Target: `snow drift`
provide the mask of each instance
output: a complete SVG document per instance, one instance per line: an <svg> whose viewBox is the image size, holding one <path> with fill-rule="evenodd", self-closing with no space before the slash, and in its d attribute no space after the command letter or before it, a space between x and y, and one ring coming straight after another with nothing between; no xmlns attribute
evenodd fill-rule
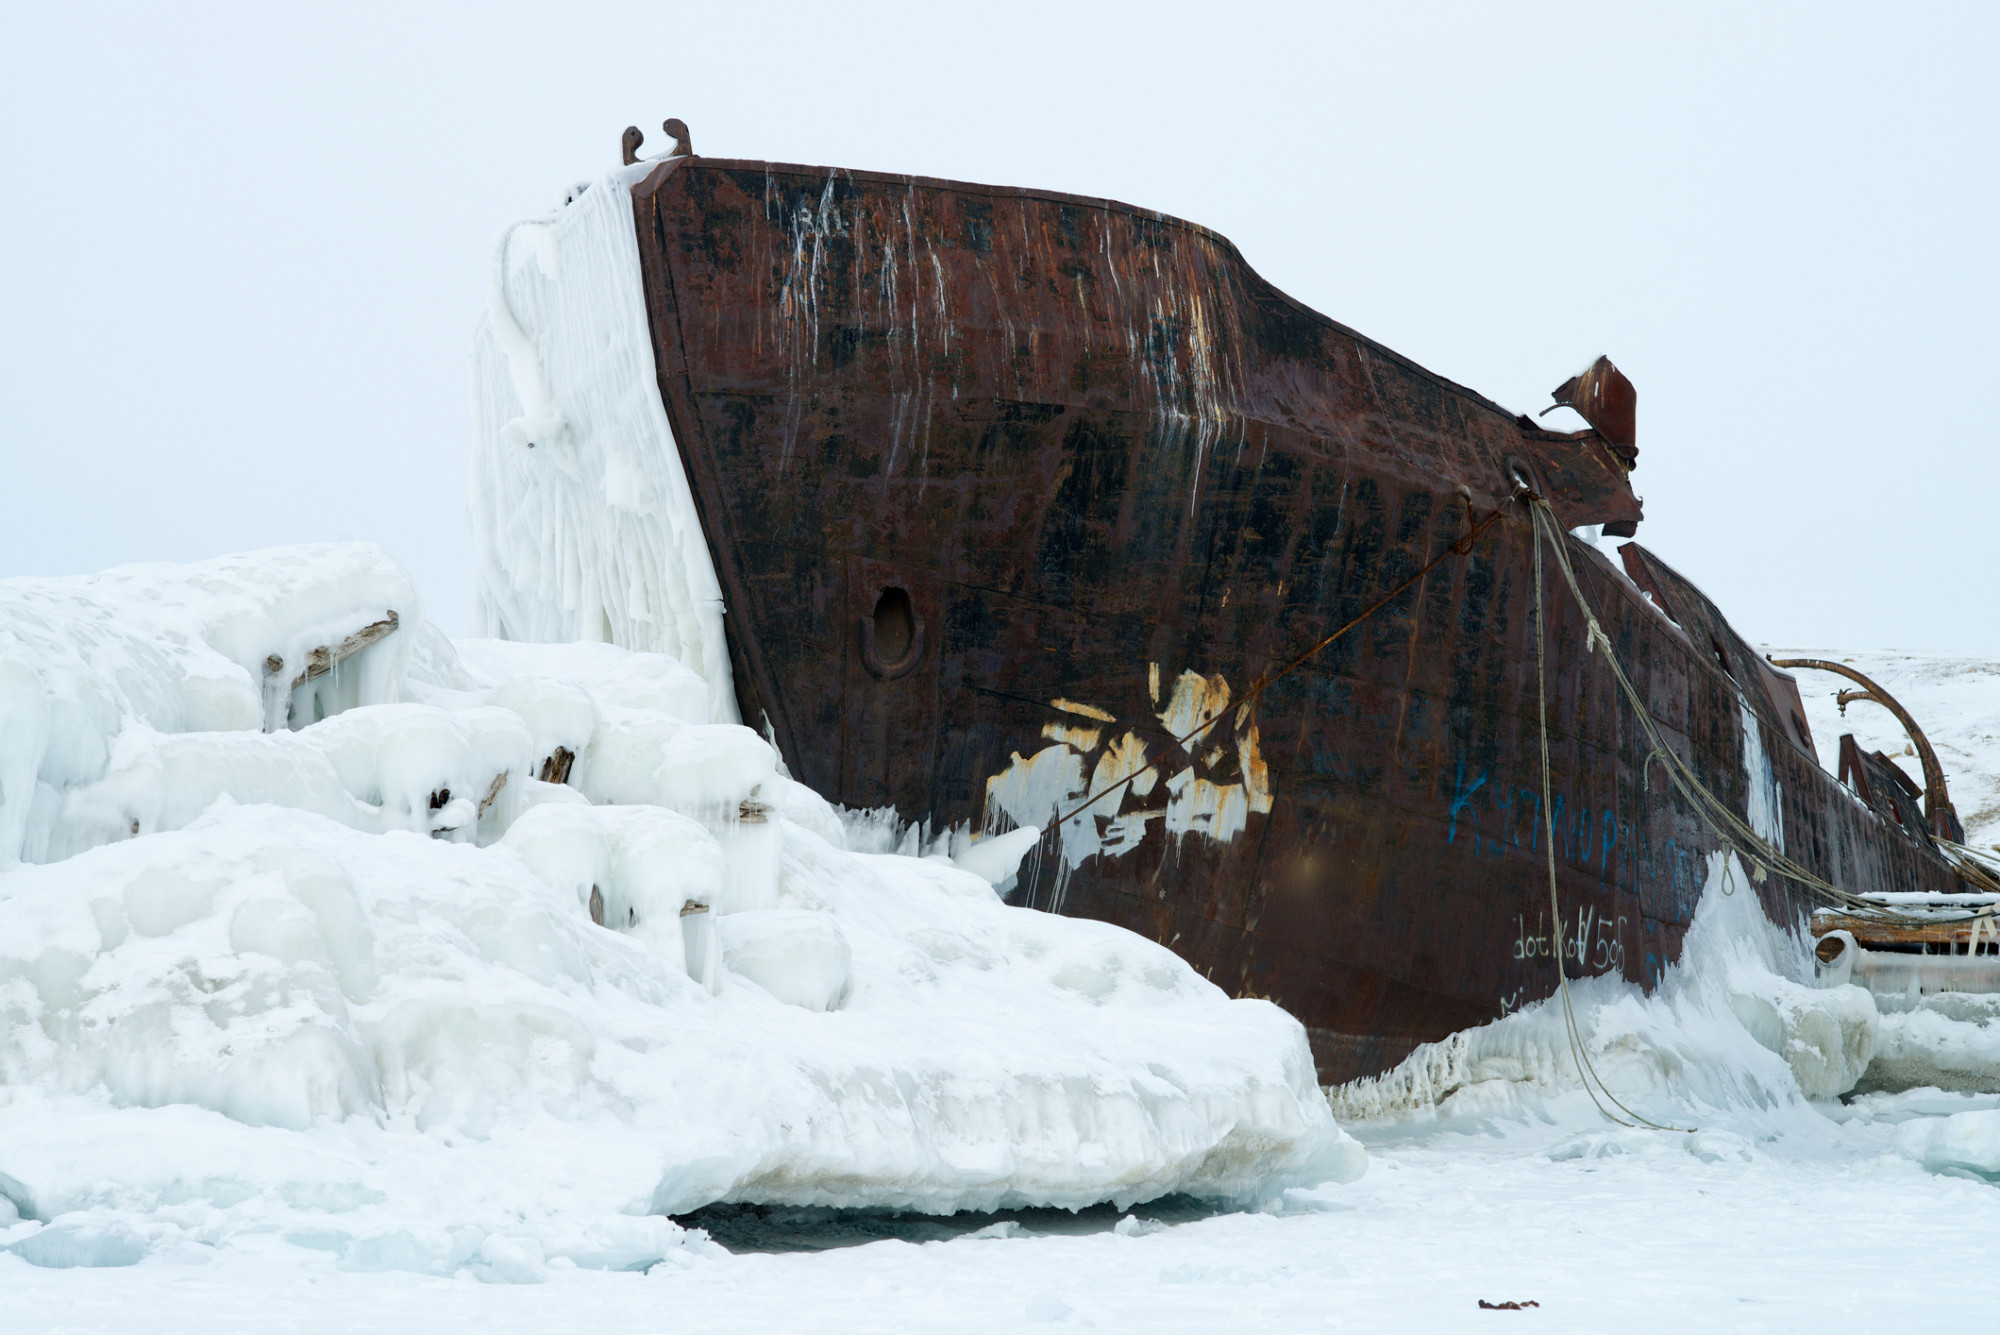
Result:
<svg viewBox="0 0 2000 1335"><path fill-rule="evenodd" d="M1006 907L992 890L1022 851L975 841L962 860L849 850L849 820L785 775L764 739L715 717L705 679L673 658L609 646L450 642L425 626L409 583L379 550L347 546L287 549L189 567L148 567L74 581L0 581L0 707L34 724L0 733L11 872L0 873L0 1222L0 1243L41 1264L107 1264L265 1233L337 1253L343 1265L535 1279L556 1256L589 1265L651 1265L679 1245L667 1216L717 1201L929 1211L1142 1201L1169 1193L1251 1201L1290 1184L1352 1179L1365 1163L1319 1094L1303 1029L1268 1002L1231 1000L1162 947L1110 926ZM291 691L292 665L393 610L396 628L314 682L311 711L265 709L268 677Z"/></svg>

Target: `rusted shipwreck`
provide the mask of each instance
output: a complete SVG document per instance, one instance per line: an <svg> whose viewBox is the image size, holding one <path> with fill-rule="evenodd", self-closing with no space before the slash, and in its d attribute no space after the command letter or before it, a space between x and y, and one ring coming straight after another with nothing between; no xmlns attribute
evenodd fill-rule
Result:
<svg viewBox="0 0 2000 1335"><path fill-rule="evenodd" d="M1563 527L1631 537L1638 522L1633 387L1605 359L1557 391L1592 427L1549 431L1294 301L1261 279L1226 239L1198 225L1108 200L861 171L698 157L681 149L631 188L658 381L728 608L728 657L744 719L769 731L796 776L847 807L888 808L935 831L1045 827L1011 892L1014 903L1115 922L1171 946L1227 991L1276 1000L1306 1023L1326 1082L1380 1072L1415 1046L1551 993L1558 947L1573 969L1651 982L1677 956L1716 838L1668 788L1569 596L1548 598L1550 803L1541 798L1528 491L1545 497ZM1593 544L1567 537L1582 590L1666 739L1703 783L1827 881L1891 895L1966 890L1901 791L1864 801L1817 763L1794 679L1762 661L1704 594L1636 541L1621 547L1621 572ZM1799 924L1811 908L1798 886L1774 876L1755 888L1774 920ZM1543 830L1552 829L1564 923L1551 923Z"/></svg>

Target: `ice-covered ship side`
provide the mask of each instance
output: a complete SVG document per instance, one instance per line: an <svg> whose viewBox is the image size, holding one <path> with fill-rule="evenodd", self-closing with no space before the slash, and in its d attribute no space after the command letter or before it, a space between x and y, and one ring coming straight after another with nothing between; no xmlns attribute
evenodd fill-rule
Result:
<svg viewBox="0 0 2000 1335"><path fill-rule="evenodd" d="M839 801L975 833L1033 823L1048 829L1014 890L1016 902L1115 921L1169 945L1234 994L1272 997L1306 1022L1324 1080L1381 1071L1414 1046L1551 992L1556 941L1574 968L1650 981L1678 952L1714 839L1645 767L1645 744L1559 584L1549 590L1554 827L1564 926L1550 924L1542 845L1528 513L1508 499L1518 472L1549 499L1565 527L1637 521L1625 449L1596 432L1549 433L1307 309L1262 282L1226 240L1195 225L1108 201L841 170L683 157L660 164L632 192L658 379L726 603L730 661L744 721L768 729L799 778ZM1831 881L1875 889L1953 889L1957 880L1918 840L1877 820L1816 764L1791 680L1764 665L1701 593L1634 543L1624 577L1585 543L1571 543L1583 588L1673 747L1768 838ZM1251 684L1363 612L1497 509L1505 512L1474 543L1251 703ZM1773 919L1801 921L1805 904L1775 881L1757 889Z"/></svg>

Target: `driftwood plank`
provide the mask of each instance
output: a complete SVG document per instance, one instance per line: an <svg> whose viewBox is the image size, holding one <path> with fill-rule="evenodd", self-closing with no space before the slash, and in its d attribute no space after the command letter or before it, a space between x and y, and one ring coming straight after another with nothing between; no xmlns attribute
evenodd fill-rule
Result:
<svg viewBox="0 0 2000 1335"><path fill-rule="evenodd" d="M308 681L327 674L338 664L384 638L399 627L399 614L391 609L384 619L367 625L334 646L319 646L308 653L304 670L291 681L290 688L295 690ZM281 656L273 654L265 660L266 677L282 674L287 665Z"/></svg>
<svg viewBox="0 0 2000 1335"><path fill-rule="evenodd" d="M283 655L271 654L264 661L265 731L274 731L287 724L286 711L281 707L285 696L309 682L330 672L341 663L383 639L398 628L400 617L392 608L384 618L365 626L334 645L314 648L306 655L303 670L287 679L292 667Z"/></svg>
<svg viewBox="0 0 2000 1335"><path fill-rule="evenodd" d="M477 805L477 815L483 817L497 799L508 780L511 771L503 770L494 778L485 797L481 799Z"/></svg>

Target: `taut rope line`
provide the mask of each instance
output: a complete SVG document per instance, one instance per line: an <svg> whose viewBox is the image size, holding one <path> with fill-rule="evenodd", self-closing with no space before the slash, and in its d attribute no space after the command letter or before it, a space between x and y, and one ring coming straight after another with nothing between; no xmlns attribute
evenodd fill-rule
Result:
<svg viewBox="0 0 2000 1335"><path fill-rule="evenodd" d="M1541 534L1546 503L1529 492L1537 531L1533 539L1536 662L1541 798L1554 950L1551 954L1556 966L1566 1034L1582 1085L1602 1115L1628 1128L1644 1127L1665 1131L1684 1130L1654 1122L1631 1110L1611 1092L1590 1061L1577 1023L1564 964L1563 920L1559 902L1555 856L1548 734L1545 659L1546 624ZM1627 1116L1621 1117L1603 1106L1606 1099ZM1593 636L1602 636L1593 617L1589 623Z"/></svg>
<svg viewBox="0 0 2000 1335"><path fill-rule="evenodd" d="M1586 652L1602 649L1604 661L1651 744L1643 768L1648 774L1657 760L1675 789L1723 845L1748 866L1756 880L1775 874L1838 906L1865 911L1883 922L1904 925L1934 925L1937 919L1895 914L1880 904L1828 882L1772 845L1697 778L1688 762L1668 745L1635 686L1631 682L1580 588L1551 508L1541 496L1527 493L1538 530L1549 542L1587 628ZM1933 841L1958 856L1953 865L1970 861L1967 848L1941 840ZM1967 914L1961 921L1996 917L2000 910L1989 909ZM1991 880L1991 875L1973 863L1971 880Z"/></svg>

